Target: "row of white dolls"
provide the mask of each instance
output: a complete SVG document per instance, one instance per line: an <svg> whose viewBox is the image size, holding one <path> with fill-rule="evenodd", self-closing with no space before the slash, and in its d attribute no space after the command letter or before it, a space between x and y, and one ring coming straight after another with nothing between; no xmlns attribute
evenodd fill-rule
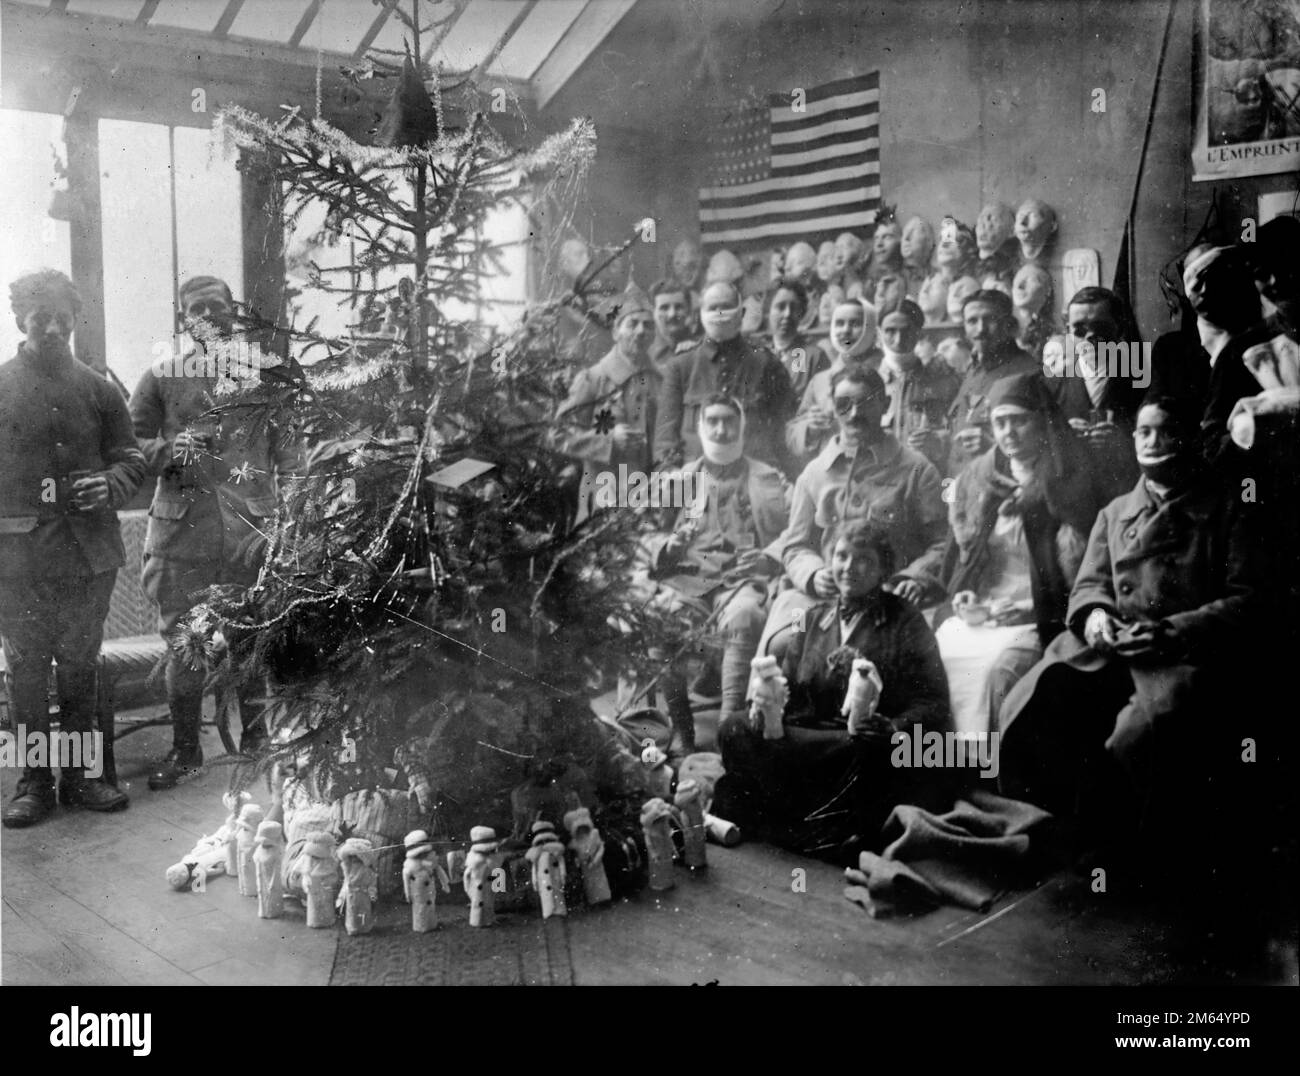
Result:
<svg viewBox="0 0 1300 1076"><path fill-rule="evenodd" d="M182 861L168 868L165 877L174 890L204 890L207 879L224 873L237 878L240 895L257 898L260 918L280 918L286 895L302 900L308 928L333 928L341 911L349 935L371 932L377 895L377 850L368 839L351 838L337 845L329 831L310 832L288 873L282 871L286 839L280 822L263 820L263 810L243 794L223 797L230 815L214 835L202 837ZM649 746L643 754L652 788L663 793L644 802L640 819L646 844L650 889L671 889L674 857L673 825L682 831L684 864L693 870L706 868L706 821L719 843L734 843L733 826L705 815L702 786L692 779L682 780L671 793L672 774L662 753ZM436 891L450 892L450 877L436 856L434 844L424 830L406 835L402 890L411 906L413 931L426 932L436 928ZM470 926L490 926L495 920L495 894L504 891L503 853L491 827L474 827L461 875L464 890L470 901ZM567 849L551 823L539 820L532 827L532 844L524 855L531 865L531 881L545 918L566 915ZM580 871L586 903L595 906L612 900L603 862L605 845L586 808L577 808L563 816ZM461 853L448 853L451 866Z"/></svg>

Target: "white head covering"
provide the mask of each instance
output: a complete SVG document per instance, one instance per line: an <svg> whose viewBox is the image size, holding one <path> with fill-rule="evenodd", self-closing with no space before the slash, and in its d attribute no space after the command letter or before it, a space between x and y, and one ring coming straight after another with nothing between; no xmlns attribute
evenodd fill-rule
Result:
<svg viewBox="0 0 1300 1076"><path fill-rule="evenodd" d="M864 299L842 301L837 307L855 303L860 306L863 312L863 332L857 341L846 351L839 351L833 339L832 346L837 348L837 361L841 363L859 358L874 347L876 339L876 314L874 306Z"/></svg>
<svg viewBox="0 0 1300 1076"><path fill-rule="evenodd" d="M723 443L709 439L704 420L704 415L707 405L701 407L697 427L697 432L701 442L702 452L706 460L718 466L726 466L739 460L744 453L745 413L740 401L732 397L731 401L739 413L739 428L737 437L733 442Z"/></svg>

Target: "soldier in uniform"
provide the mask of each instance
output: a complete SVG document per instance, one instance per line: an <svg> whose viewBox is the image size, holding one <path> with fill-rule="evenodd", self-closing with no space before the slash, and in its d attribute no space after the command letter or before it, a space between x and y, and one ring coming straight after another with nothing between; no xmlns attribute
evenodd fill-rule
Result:
<svg viewBox="0 0 1300 1076"><path fill-rule="evenodd" d="M738 398L747 416L746 453L789 474L790 469L784 438L784 424L793 414L797 403L787 372L769 348L741 337L742 297L734 285L719 281L706 288L701 301L701 317L705 338L697 345L675 355L665 366L652 453L656 460L674 466L700 456L702 450L697 431L703 401L720 392Z"/></svg>
<svg viewBox="0 0 1300 1076"><path fill-rule="evenodd" d="M167 369L146 371L131 398L130 411L134 431L151 473L158 477L146 541L142 585L159 609L160 633L172 644L178 621L195 605L197 593L214 584L252 585L256 580L277 501L277 477L291 470L296 457L275 431L251 438L213 415L216 363L196 364L192 356L202 345L194 336L230 340L235 305L228 285L216 277L200 276L188 279L180 288L181 313L191 334L180 362ZM189 665L173 644L167 656L166 682L173 727L173 749L148 777L150 789L170 789L203 765L199 739L204 672ZM241 750L253 750L265 735L253 688L240 688Z"/></svg>
<svg viewBox="0 0 1300 1076"><path fill-rule="evenodd" d="M11 306L25 338L16 357L0 367L0 631L12 684L13 712L30 745L33 732L45 738L44 764L27 766L13 800L3 810L3 826L20 829L40 822L55 806L55 791L51 752L48 690L50 663L56 660L61 734L90 734L95 695L96 664L117 570L126 560L115 511L129 500L144 479L145 464L134 442L124 401L115 387L73 357L69 344L80 302L72 282L60 272L45 270L17 279L11 287ZM57 795L63 805L115 812L129 805L126 795L103 780L87 776L84 764L62 766Z"/></svg>
<svg viewBox="0 0 1300 1076"><path fill-rule="evenodd" d="M688 341L696 343L697 324L692 309L690 290L674 279L664 279L652 285L650 295L656 333L648 353L656 365L661 368L676 353L680 345Z"/></svg>

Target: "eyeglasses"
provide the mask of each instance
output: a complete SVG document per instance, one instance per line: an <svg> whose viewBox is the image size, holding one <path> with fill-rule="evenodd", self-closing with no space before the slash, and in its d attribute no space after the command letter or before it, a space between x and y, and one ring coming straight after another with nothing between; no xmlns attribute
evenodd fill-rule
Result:
<svg viewBox="0 0 1300 1076"><path fill-rule="evenodd" d="M847 415L856 408L864 408L869 404L879 402L883 397L879 394L868 394L870 395L839 396L833 397L833 406L836 414Z"/></svg>

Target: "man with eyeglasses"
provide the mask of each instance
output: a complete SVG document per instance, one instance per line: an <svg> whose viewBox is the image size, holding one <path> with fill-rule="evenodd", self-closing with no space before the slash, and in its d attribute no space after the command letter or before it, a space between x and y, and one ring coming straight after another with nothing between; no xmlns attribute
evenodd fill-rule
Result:
<svg viewBox="0 0 1300 1076"><path fill-rule="evenodd" d="M141 586L158 606L160 632L169 643L165 682L173 725L173 748L147 778L151 790L167 790L201 771L200 723L205 671L191 666L176 647L178 624L197 602L197 593L214 584L252 585L257 578L277 507L277 479L292 471L297 460L290 441L274 429L251 434L235 416L217 414L214 394L222 355L230 355L236 309L228 284L213 276L195 276L182 283L178 296L188 337L180 361L165 369L145 371L131 399L130 412L137 441L157 482L146 540ZM265 738L257 688L240 687L241 752L252 753Z"/></svg>
<svg viewBox="0 0 1300 1076"><path fill-rule="evenodd" d="M795 482L790 523L780 542L785 570L803 601L775 602L769 631L784 625L771 623L791 613L792 607L835 596L836 588L829 564L829 540L837 525L848 520L866 519L887 534L898 566L886 588L906 600L919 605L926 596L927 579L935 574L947 537L947 518L939 472L922 454L905 446L881 426L889 402L882 378L870 368L847 366L833 378L832 400L838 432Z"/></svg>
<svg viewBox="0 0 1300 1076"><path fill-rule="evenodd" d="M17 727L47 744L40 765L28 765L3 816L4 827L21 828L39 824L56 806L48 694L50 663L56 661L61 733L64 737L91 734L96 690L97 660L117 572L126 560L115 510L130 500L144 478L145 464L134 442L124 401L116 388L73 357L69 344L81 302L73 283L60 271L42 270L12 282L11 307L25 338L16 357L0 367L0 633L12 682L11 703ZM61 768L57 797L63 804L107 813L127 808L128 796L107 782L87 774L84 757L78 765Z"/></svg>

